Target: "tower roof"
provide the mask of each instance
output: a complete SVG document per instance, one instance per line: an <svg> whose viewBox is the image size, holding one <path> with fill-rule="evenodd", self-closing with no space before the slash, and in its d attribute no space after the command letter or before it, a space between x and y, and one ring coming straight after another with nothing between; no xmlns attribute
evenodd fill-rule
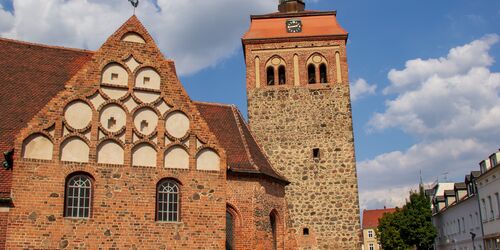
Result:
<svg viewBox="0 0 500 250"><path fill-rule="evenodd" d="M242 39L244 44L257 40L280 39L303 38L307 38L330 37L335 36L343 39L347 39L348 33L345 29L341 27L336 18L336 11L309 11L306 10L298 12L279 12L262 15L255 15L251 16L251 24L249 30L244 35ZM286 27L286 22L291 19L299 19L302 24L302 31L298 33L288 33Z"/></svg>

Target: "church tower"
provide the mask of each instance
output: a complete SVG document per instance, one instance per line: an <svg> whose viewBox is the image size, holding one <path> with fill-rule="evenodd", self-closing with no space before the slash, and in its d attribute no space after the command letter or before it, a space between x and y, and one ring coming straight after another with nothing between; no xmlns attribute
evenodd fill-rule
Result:
<svg viewBox="0 0 500 250"><path fill-rule="evenodd" d="M251 26L242 39L247 67L247 88L249 123L252 130L272 163L291 183L286 189L286 198L288 205L287 225L289 229L289 238L293 239L298 249L359 249L359 235L360 229L358 191L356 170L346 47L348 34L336 21L336 11L305 11L305 3L301 0L280 0L278 13L251 16Z"/></svg>

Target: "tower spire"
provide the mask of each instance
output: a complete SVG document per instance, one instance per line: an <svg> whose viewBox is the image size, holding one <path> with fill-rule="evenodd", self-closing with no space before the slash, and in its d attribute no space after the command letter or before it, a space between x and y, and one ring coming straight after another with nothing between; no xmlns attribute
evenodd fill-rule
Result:
<svg viewBox="0 0 500 250"><path fill-rule="evenodd" d="M305 10L305 4L303 0L280 0L278 8L279 12L284 13L289 13L300 12Z"/></svg>

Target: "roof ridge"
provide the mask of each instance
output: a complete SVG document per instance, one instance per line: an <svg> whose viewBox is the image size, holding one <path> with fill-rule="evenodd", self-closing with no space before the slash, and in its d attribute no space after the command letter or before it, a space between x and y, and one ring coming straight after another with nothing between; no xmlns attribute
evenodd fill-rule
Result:
<svg viewBox="0 0 500 250"><path fill-rule="evenodd" d="M219 106L232 107L235 105L233 104L226 104L214 102L197 101L193 101L193 103L198 104L206 105Z"/></svg>
<svg viewBox="0 0 500 250"><path fill-rule="evenodd" d="M232 105L230 106L235 120L239 131L240 132L239 135L242 140L247 156L251 164L255 167L256 164L255 163L249 150L247 141L246 140L244 137L242 127L241 129L241 124L237 116L238 115L240 114L238 109L234 106L236 105ZM260 168L255 168L258 169Z"/></svg>
<svg viewBox="0 0 500 250"><path fill-rule="evenodd" d="M95 51L91 50L77 48L73 48L62 46L54 45L50 45L39 43L25 41L9 38L0 37L0 41L4 41L14 43L25 45L35 46L40 47L52 49L66 50L70 51L83 52L95 54Z"/></svg>

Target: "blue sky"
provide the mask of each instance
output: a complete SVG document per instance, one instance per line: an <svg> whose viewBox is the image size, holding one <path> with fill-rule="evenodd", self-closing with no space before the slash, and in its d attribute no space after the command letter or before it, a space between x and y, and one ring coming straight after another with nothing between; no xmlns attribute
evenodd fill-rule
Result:
<svg viewBox="0 0 500 250"><path fill-rule="evenodd" d="M494 61L500 59L500 27L500 0L443 0L439 1L395 0L364 1L354 0L316 0L307 2L307 8L317 10L337 10L339 23L349 32L348 50L349 76L352 86L362 80L376 91L362 93L352 104L361 199L361 207L366 208L400 205L409 189L418 183L420 169L426 183L433 182L436 178L461 181L466 172L477 169L477 163L500 147L500 133L493 130L500 122L496 115L500 115L500 104L496 99L500 91L499 64ZM275 11L277 4L269 0L215 0L211 1L159 0L152 2L143 0L136 13L152 34L165 55L176 61L184 85L193 100L236 104L246 115L245 67L239 38L248 27L249 15ZM28 0L0 0L0 36L51 44L82 48L95 49L131 14L131 8L126 0L99 1L95 0L50 0L46 1ZM405 65L413 59L414 64ZM418 103L416 98L426 103Z"/></svg>

